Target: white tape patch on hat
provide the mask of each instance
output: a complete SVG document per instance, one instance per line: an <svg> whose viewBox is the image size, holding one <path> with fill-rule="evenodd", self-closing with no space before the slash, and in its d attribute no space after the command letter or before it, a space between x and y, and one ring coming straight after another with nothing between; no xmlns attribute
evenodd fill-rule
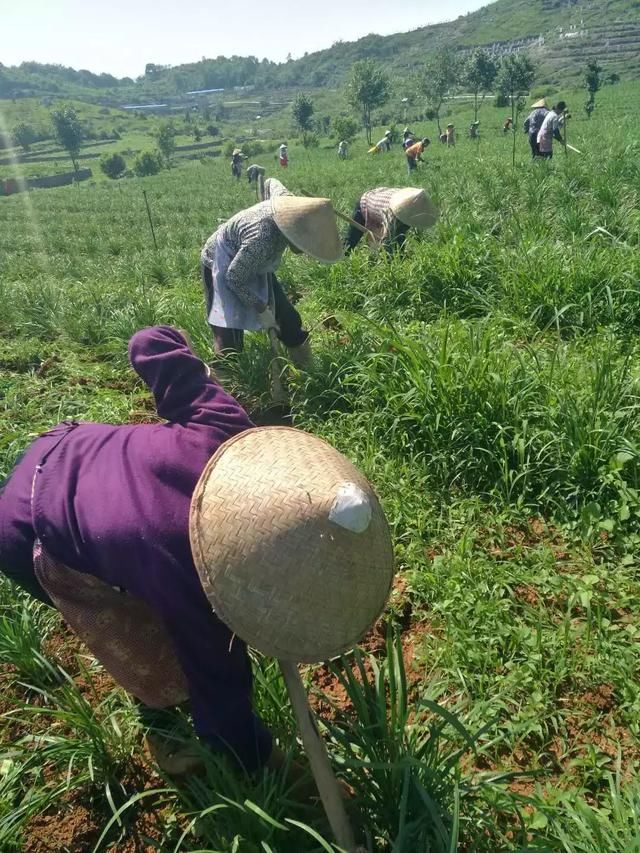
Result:
<svg viewBox="0 0 640 853"><path fill-rule="evenodd" d="M358 485L352 482L345 482L339 488L329 514L329 519L340 526L355 533L362 533L369 527L372 517L372 510L369 497Z"/></svg>

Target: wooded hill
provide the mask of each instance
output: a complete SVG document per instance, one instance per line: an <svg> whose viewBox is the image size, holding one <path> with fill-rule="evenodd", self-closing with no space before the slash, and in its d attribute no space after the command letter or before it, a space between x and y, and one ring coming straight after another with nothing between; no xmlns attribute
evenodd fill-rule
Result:
<svg viewBox="0 0 640 853"><path fill-rule="evenodd" d="M220 57L174 67L164 67L148 62L144 74L135 80L57 66L27 62L18 67L0 67L0 97L46 96L73 97L107 103L140 102L184 94L193 90L252 86L262 91L298 87L335 87L342 82L353 62L363 58L372 58L384 63L394 77L418 71L432 51L447 45L463 52L475 46L487 47L499 54L526 49L535 61L538 70L537 83L569 82L579 74L588 58L597 58L606 69L628 79L640 78L640 0L499 0L454 21L387 36L369 35L354 42L337 42L329 48L288 62L276 63L251 57Z"/></svg>

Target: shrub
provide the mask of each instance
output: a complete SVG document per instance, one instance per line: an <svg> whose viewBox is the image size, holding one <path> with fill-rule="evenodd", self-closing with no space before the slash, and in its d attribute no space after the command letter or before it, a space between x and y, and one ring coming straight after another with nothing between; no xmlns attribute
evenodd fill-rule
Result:
<svg viewBox="0 0 640 853"><path fill-rule="evenodd" d="M134 164L134 172L139 177L154 175L161 171L163 167L162 155L158 152L149 152L147 151L138 156Z"/></svg>
<svg viewBox="0 0 640 853"><path fill-rule="evenodd" d="M116 153L111 154L104 154L100 161L100 167L103 173L112 179L116 179L122 176L128 166L122 154Z"/></svg>

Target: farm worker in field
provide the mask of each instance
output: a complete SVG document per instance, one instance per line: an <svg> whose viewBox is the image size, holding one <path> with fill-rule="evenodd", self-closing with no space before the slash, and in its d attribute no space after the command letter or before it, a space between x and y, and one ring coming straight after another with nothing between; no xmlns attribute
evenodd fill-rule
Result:
<svg viewBox="0 0 640 853"><path fill-rule="evenodd" d="M446 131L443 131L439 136L439 140L441 143L446 145L447 141L447 135Z"/></svg>
<svg viewBox="0 0 640 853"><path fill-rule="evenodd" d="M257 164L253 164L247 168L246 173L249 185L257 182L259 176L264 176L265 172L265 168Z"/></svg>
<svg viewBox="0 0 640 853"><path fill-rule="evenodd" d="M391 145L390 138L391 132L387 131L384 137L370 149L368 153L372 153L375 154L383 152L389 152Z"/></svg>
<svg viewBox="0 0 640 853"><path fill-rule="evenodd" d="M207 316L213 331L215 349L218 354L242 350L244 330L276 329L279 338L288 349L291 359L300 366L308 365L310 358L308 332L303 329L300 315L289 301L274 274L281 262L285 249L290 248L297 253L303 252L325 263L335 263L343 254L336 223L336 217L330 200L321 198L301 198L281 193L236 214L220 227L205 243L201 257ZM270 192L278 191L272 182Z"/></svg>
<svg viewBox="0 0 640 853"><path fill-rule="evenodd" d="M239 180L242 175L242 162L245 156L241 150L236 148L232 153L231 168L232 176Z"/></svg>
<svg viewBox="0 0 640 853"><path fill-rule="evenodd" d="M553 139L555 139L564 145L564 141L560 133L560 119L567 109L565 101L559 101L547 114L544 118L537 136L537 140L539 148L539 156L543 158L551 159L553 155Z"/></svg>
<svg viewBox="0 0 640 853"><path fill-rule="evenodd" d="M480 134L479 129L480 122L476 120L470 126L469 131L469 135L470 139L474 140L479 138Z"/></svg>
<svg viewBox="0 0 640 853"><path fill-rule="evenodd" d="M415 143L406 149L405 152L409 175L413 171L417 169L417 165L418 161L423 162L422 155L427 147L430 145L430 138L424 137L421 141Z"/></svg>
<svg viewBox="0 0 640 853"><path fill-rule="evenodd" d="M379 187L363 194L354 209L352 219L369 230L377 245L381 245L389 252L402 249L409 229L425 230L435 224L440 213L421 188L397 188ZM345 240L345 251L350 253L360 241L363 235L362 231L351 224Z"/></svg>
<svg viewBox="0 0 640 853"><path fill-rule="evenodd" d="M528 136L533 158L540 156L540 150L537 138L543 122L549 110L545 99L540 99L532 105L530 113L525 120L524 125L524 131Z"/></svg>
<svg viewBox="0 0 640 853"><path fill-rule="evenodd" d="M505 121L503 125L503 134L507 134L508 132L512 130L513 120L510 116Z"/></svg>
<svg viewBox="0 0 640 853"><path fill-rule="evenodd" d="M286 142L283 142L279 147L279 152L278 156L279 160L279 164L281 168L288 168L289 157L288 156L288 147Z"/></svg>
<svg viewBox="0 0 640 853"><path fill-rule="evenodd" d="M408 128L410 127L405 127L403 134L403 139L402 146L405 150L412 145L415 141L415 136L413 132Z"/></svg>
<svg viewBox="0 0 640 853"><path fill-rule="evenodd" d="M446 135L446 143L448 147L455 147L456 141L455 128L454 124L447 124Z"/></svg>
<svg viewBox="0 0 640 853"><path fill-rule="evenodd" d="M288 559L283 544L297 528L315 529L310 515L297 520L294 493L280 510L276 502L284 481L273 482L271 467L278 454L264 449L263 442L291 445L286 457L299 492L331 507L331 495L319 494L317 481L301 463L300 446L315 442L330 453L321 464L341 482L339 455L318 439L295 430L255 429L246 412L213 378L179 331L162 325L137 332L128 345L132 367L152 392L161 423L126 425L64 422L31 443L0 492L0 565L2 572L34 597L55 607L117 682L137 698L143 723L154 730L148 735L147 746L165 772L178 775L200 769L197 745L183 746L170 739L171 715L164 710L188 702L196 731L204 745L228 754L247 770L281 766L285 757L252 707L252 673L245 643L228 628L210 598L209 573L219 552L227 564L248 559L248 551L237 554L238 537L251 543L254 555L268 569L269 547L251 527L261 524L276 532L283 562ZM234 445L233 484L229 470L210 496L205 484L215 478L221 446L224 454ZM321 548L325 562L345 566L339 550L328 535ZM253 501L257 477L262 485L262 507L257 516ZM358 540L368 552L360 568L368 572L372 555L363 538ZM365 537L375 543L380 523L375 521ZM225 506L215 511L210 503L221 498ZM306 562L300 546L294 558Z"/></svg>
<svg viewBox="0 0 640 853"><path fill-rule="evenodd" d="M348 143L345 139L339 143L338 148L338 157L343 160L348 158Z"/></svg>

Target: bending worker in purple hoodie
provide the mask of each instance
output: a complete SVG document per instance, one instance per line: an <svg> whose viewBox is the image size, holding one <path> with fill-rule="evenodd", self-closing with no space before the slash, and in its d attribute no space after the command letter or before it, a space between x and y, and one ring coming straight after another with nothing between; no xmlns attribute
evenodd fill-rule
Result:
<svg viewBox="0 0 640 853"><path fill-rule="evenodd" d="M245 769L281 765L284 754L272 745L271 735L251 707L252 675L246 647L215 615L199 581L189 542L189 511L193 490L209 459L225 440L253 426L243 408L216 382L179 332L169 327L153 327L136 333L129 343L130 364L154 394L158 414L166 423L118 426L93 423L63 423L36 439L18 462L0 494L0 570L30 594L56 607L121 685L136 695L144 711L188 701L197 734L208 746L231 753ZM151 751L166 772L179 772L184 765L159 745L166 741L150 741Z"/></svg>

